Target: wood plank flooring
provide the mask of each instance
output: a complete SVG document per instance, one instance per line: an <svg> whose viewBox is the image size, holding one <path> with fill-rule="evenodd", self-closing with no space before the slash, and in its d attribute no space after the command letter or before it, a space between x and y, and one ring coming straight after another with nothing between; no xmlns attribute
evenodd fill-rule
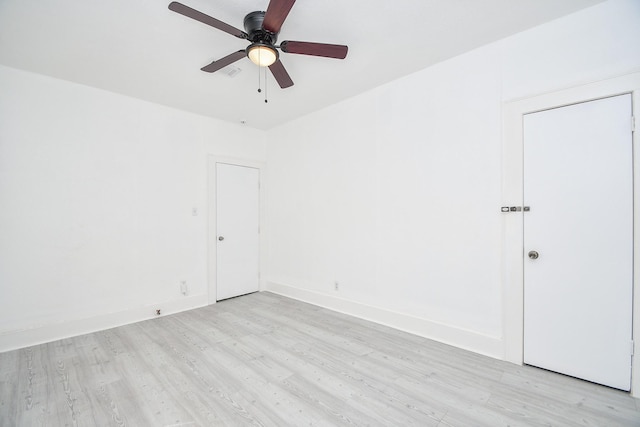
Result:
<svg viewBox="0 0 640 427"><path fill-rule="evenodd" d="M640 426L639 402L622 392L531 367L513 365L277 295L265 292L224 301L212 306L108 330L0 354L0 426L349 426Z"/></svg>

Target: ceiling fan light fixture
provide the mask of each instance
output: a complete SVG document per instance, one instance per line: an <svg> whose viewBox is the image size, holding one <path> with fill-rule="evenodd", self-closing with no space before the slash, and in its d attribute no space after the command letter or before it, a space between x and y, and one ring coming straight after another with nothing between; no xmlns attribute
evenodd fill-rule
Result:
<svg viewBox="0 0 640 427"><path fill-rule="evenodd" d="M269 0L267 11L254 11L246 15L244 19L244 31L217 19L176 1L171 1L168 8L172 11L191 19L195 20L240 39L248 41L251 45L245 48L213 61L200 69L208 73L216 72L247 56L255 64L261 67L268 67L279 86L283 89L293 86L293 81L279 58L279 50L288 54L308 55L328 58L345 59L348 51L348 46L323 43L295 41L284 41L276 45L281 28L296 0Z"/></svg>
<svg viewBox="0 0 640 427"><path fill-rule="evenodd" d="M278 53L276 49L272 46L266 44L260 43L254 43L247 48L247 55L250 60L255 64L261 67L267 67L275 63L278 59Z"/></svg>

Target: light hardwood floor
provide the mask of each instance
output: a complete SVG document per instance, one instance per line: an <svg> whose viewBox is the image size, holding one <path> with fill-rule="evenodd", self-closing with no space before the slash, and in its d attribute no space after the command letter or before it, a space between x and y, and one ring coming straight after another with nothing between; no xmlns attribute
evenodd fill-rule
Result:
<svg viewBox="0 0 640 427"><path fill-rule="evenodd" d="M639 401L622 392L531 367L516 366L277 295L263 292L221 302L216 305L113 329L0 354L0 426L306 426L365 425L378 426L640 426Z"/></svg>

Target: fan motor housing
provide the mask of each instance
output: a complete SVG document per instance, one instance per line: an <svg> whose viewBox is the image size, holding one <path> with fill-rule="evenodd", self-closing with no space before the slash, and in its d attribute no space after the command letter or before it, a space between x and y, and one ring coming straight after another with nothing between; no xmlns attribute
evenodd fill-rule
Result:
<svg viewBox="0 0 640 427"><path fill-rule="evenodd" d="M248 39L254 43L264 43L269 45L277 43L277 34L264 30L263 25L264 17L266 12L262 11L255 11L246 15L244 19L244 26L245 30L248 35Z"/></svg>

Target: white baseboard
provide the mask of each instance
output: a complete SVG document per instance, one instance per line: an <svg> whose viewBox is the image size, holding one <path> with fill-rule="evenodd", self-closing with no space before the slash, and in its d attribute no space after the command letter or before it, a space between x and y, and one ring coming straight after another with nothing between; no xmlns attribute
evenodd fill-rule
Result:
<svg viewBox="0 0 640 427"><path fill-rule="evenodd" d="M161 309L161 317L208 305L208 296L204 294L184 297L174 300L131 309L120 312L108 313L89 318L72 320L43 325L35 326L19 330L0 332L0 352L4 352L71 337L108 329L158 317L155 313L156 307Z"/></svg>
<svg viewBox="0 0 640 427"><path fill-rule="evenodd" d="M503 341L498 338L420 318L329 295L271 282L266 282L265 290L288 297L357 317L427 338L502 360L504 351ZM145 320L155 318L155 308L160 307L164 316L208 305L208 298L205 294L186 297L176 300L150 305L115 313L108 313L86 319L80 319L36 326L19 330L0 332L0 352L8 351L112 328Z"/></svg>
<svg viewBox="0 0 640 427"><path fill-rule="evenodd" d="M498 359L504 359L504 345L502 339L420 318L356 302L317 292L301 289L291 286L271 282L267 282L265 290L288 297L357 317L457 347Z"/></svg>

